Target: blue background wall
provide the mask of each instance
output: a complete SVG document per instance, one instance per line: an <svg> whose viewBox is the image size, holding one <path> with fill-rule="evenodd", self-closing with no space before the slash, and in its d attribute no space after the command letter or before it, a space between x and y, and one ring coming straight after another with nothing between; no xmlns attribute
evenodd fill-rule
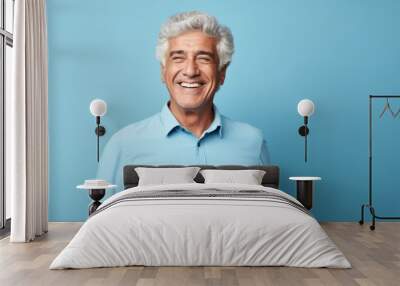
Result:
<svg viewBox="0 0 400 286"><path fill-rule="evenodd" d="M359 205L367 200L368 172L368 94L400 94L400 1L349 0L331 1L308 0L304 1L247 1L244 6L241 1L171 1L47 0L48 22L50 142L50 184L49 217L51 221L78 221L86 219L89 199L86 193L75 189L76 185L96 175L95 121L89 112L89 102L96 97L107 101L109 110L103 121L108 133L101 140L102 147L114 132L124 126L158 112L169 97L160 80L159 63L155 60L154 53L159 27L169 16L178 12L197 9L208 12L230 27L235 37L236 52L225 83L217 95L216 102L221 111L232 118L250 123L262 129L268 142L273 164L281 166L281 189L294 195L294 183L287 180L290 175L319 175L324 180L317 183L313 212L319 220L342 221L359 220ZM375 110L375 191L376 206L380 215L391 215L400 210L400 191L398 181L400 154L399 119L378 118L384 102L377 100ZM307 165L303 159L303 140L296 132L302 121L296 110L297 102L303 98L310 98L315 102L316 111L310 120L311 135L309 139L310 155ZM400 102L392 101L396 111L400 106Z"/></svg>

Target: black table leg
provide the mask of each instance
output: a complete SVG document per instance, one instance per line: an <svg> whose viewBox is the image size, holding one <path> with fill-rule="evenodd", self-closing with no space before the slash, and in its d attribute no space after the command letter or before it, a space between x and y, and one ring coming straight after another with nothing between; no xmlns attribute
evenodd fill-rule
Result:
<svg viewBox="0 0 400 286"><path fill-rule="evenodd" d="M309 180L305 181L297 181L297 198L309 211L312 207L313 187L313 182L312 180Z"/></svg>
<svg viewBox="0 0 400 286"><path fill-rule="evenodd" d="M90 198L94 201L89 205L89 217L101 204L100 200L104 197L105 193L105 189L91 189L89 190L89 194Z"/></svg>

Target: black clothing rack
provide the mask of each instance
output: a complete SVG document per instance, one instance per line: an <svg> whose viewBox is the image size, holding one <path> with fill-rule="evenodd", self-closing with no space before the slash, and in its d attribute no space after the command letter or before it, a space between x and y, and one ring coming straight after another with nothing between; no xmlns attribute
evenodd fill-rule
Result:
<svg viewBox="0 0 400 286"><path fill-rule="evenodd" d="M372 192L372 180L373 170L372 161L373 157L372 146L372 130L373 132L372 125L372 105L374 99L379 99L400 98L400 95L370 95L369 98L369 197L368 204L363 204L361 207L361 219L359 223L361 226L364 222L364 211L365 207L369 208L372 219L372 225L370 225L370 229L373 230L375 229L375 219L386 220L396 220L400 219L400 217L394 217L380 216L376 215L375 208L373 207Z"/></svg>

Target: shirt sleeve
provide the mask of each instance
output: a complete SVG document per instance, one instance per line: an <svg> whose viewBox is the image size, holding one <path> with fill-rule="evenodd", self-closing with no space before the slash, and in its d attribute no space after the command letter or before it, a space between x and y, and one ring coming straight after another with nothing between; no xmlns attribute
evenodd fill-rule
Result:
<svg viewBox="0 0 400 286"><path fill-rule="evenodd" d="M117 185L117 190L123 190L122 181L122 170L118 170L120 169L121 148L119 143L118 138L112 137L107 143L104 149L98 165L97 174L97 178L107 180L109 183Z"/></svg>
<svg viewBox="0 0 400 286"><path fill-rule="evenodd" d="M270 163L270 158L268 149L266 140L264 139L263 139L261 147L260 155L261 163L264 165L269 165Z"/></svg>

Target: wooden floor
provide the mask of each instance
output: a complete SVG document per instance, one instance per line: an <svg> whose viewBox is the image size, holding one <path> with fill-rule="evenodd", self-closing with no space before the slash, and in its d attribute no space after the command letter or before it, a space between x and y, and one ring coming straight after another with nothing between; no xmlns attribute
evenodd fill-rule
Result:
<svg viewBox="0 0 400 286"><path fill-rule="evenodd" d="M135 285L139 286L162 285L172 286L187 285L225 285L229 286L240 285L335 285L380 285L385 286L400 285L400 223L378 223L377 228L374 232L370 231L367 225L360 226L356 223L333 223L323 224L323 227L343 252L352 264L353 268L348 270L334 269L314 269L279 267L131 267L76 270L48 270L49 264L73 236L82 224L78 223L50 223L48 234L32 243L22 244L10 244L8 237L0 241L0 286L35 285L66 285L70 286L81 285Z"/></svg>

